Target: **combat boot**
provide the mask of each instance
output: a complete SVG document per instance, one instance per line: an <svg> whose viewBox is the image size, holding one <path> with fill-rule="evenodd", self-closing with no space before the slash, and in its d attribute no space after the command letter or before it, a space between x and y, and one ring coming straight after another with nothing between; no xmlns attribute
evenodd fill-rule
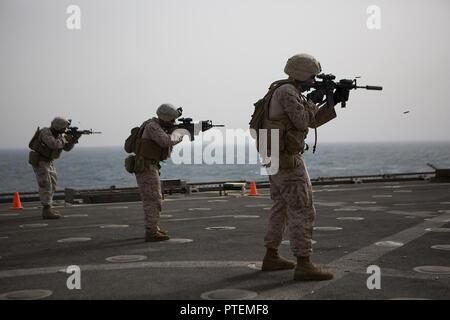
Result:
<svg viewBox="0 0 450 320"><path fill-rule="evenodd" d="M51 206L47 205L45 205L43 206L42 215L43 219L59 219L61 216L58 212L52 209Z"/></svg>
<svg viewBox="0 0 450 320"><path fill-rule="evenodd" d="M297 257L297 266L294 273L294 280L301 281L315 281L330 280L333 278L333 274L328 272L323 271L317 267L312 264L309 257Z"/></svg>
<svg viewBox="0 0 450 320"><path fill-rule="evenodd" d="M161 233L165 235L169 234L168 233L168 231L166 230L161 229L159 226L157 228L159 233Z"/></svg>
<svg viewBox="0 0 450 320"><path fill-rule="evenodd" d="M154 232L147 230L146 232L145 241L148 242L156 242L169 240L170 238L168 235L163 233L158 230L155 232Z"/></svg>
<svg viewBox="0 0 450 320"><path fill-rule="evenodd" d="M267 248L267 251L265 256L264 257L261 270L264 271L274 271L281 270L294 269L295 267L295 263L284 258L279 256L277 249Z"/></svg>

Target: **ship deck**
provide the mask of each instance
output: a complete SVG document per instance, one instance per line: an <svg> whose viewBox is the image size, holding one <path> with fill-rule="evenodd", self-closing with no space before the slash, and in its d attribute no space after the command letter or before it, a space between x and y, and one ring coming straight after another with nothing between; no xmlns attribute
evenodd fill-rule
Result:
<svg viewBox="0 0 450 320"><path fill-rule="evenodd" d="M173 237L170 241L155 243L144 243L143 212L141 202L66 205L59 201L58 210L65 216L58 220L41 220L39 202L26 202L24 210L10 210L10 204L0 204L0 298L91 299L189 299L215 298L292 299L394 299L399 298L450 299L450 183L433 183L425 181L411 181L346 185L314 186L314 193L317 215L315 225L312 260L336 274L334 280L319 282L296 282L292 280L292 270L273 272L260 272L260 263L265 251L263 244L271 203L268 189L259 189L260 196L243 196L237 191L221 197L217 192L201 192L187 196L180 194L167 196L163 203L161 225ZM68 290L67 266L78 265L81 271L81 289ZM369 289L367 268L372 265L379 266L381 274L380 288ZM293 258L286 240L279 248L283 256Z"/></svg>

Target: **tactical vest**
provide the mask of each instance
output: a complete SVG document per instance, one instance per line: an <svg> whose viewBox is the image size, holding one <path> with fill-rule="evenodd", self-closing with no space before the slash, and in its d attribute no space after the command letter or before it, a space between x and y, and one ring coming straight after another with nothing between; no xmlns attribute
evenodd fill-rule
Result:
<svg viewBox="0 0 450 320"><path fill-rule="evenodd" d="M53 149L49 148L46 144L41 141L40 137L41 129L38 127L29 144L29 148L39 154L40 159L37 161L46 161L48 162L59 158L63 150L64 149ZM55 138L57 139L59 136L58 134Z"/></svg>
<svg viewBox="0 0 450 320"><path fill-rule="evenodd" d="M278 81L272 84L269 90L269 92L264 99L264 117L262 121L261 129L267 129L267 152L268 156L271 156L271 130L277 129L279 133L279 167L283 169L289 169L296 168L299 164L295 156L305 151L305 140L309 130L301 131L297 130L286 114L280 119L276 120L271 120L269 117L269 108L271 99L275 90L282 85L288 83L292 84L292 81L289 82L285 80L284 82ZM305 98L300 94L303 103L307 103Z"/></svg>
<svg viewBox="0 0 450 320"><path fill-rule="evenodd" d="M170 147L165 148L161 147L157 143L150 139L142 138L145 128L149 121L146 121L141 127L136 140L135 154L139 157L141 157L147 160L152 160L159 163L161 161L168 160L170 153Z"/></svg>

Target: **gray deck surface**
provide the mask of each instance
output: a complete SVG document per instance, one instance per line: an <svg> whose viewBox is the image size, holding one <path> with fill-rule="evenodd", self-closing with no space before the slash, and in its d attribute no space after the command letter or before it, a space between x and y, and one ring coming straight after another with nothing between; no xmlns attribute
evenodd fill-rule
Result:
<svg viewBox="0 0 450 320"><path fill-rule="evenodd" d="M0 298L7 298L9 292L33 289L51 290L51 294L45 299L201 299L202 293L223 289L241 289L256 292L256 299L382 299L405 298L450 299L450 183L413 182L397 183L380 183L313 187L317 212L316 227L339 227L343 229L331 231L315 230L313 261L335 272L335 280L322 282L293 282L292 270L266 273L257 270L265 251L263 241L271 204L267 189L258 190L262 195L258 197L242 196L237 192L221 197L216 193L200 193L189 196L175 195L167 197L163 204L161 225L173 238L194 240L186 243L173 242L144 243L143 213L141 202L92 205L76 205L58 208L65 217L58 220L41 220L39 203L24 203L25 210L13 211L8 204L0 206ZM81 269L81 290L69 290L65 284L69 275L62 271L70 265L78 265ZM369 265L378 265L381 269L381 289L368 290L366 283L369 276L366 272ZM137 255L144 260L133 262L108 262L107 258L122 255ZM420 273L413 269L422 266L441 266L440 273ZM57 240L85 236L89 241L64 243ZM282 244L279 251L286 257L292 258L288 244ZM400 246L380 246L375 244L382 241L399 242ZM209 230L205 228L220 226L235 227L228 230ZM434 245L447 245L445 250L433 249ZM360 220L341 220L342 217L360 217Z"/></svg>

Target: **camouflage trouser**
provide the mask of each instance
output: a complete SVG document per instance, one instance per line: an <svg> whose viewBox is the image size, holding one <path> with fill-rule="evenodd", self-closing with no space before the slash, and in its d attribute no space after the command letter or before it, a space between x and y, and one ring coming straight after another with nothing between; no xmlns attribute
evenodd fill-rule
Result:
<svg viewBox="0 0 450 320"><path fill-rule="evenodd" d="M158 225L162 204L161 187L159 175L159 168L155 165L150 165L149 168L142 172L135 174L138 186L139 186L141 198L142 199L145 219L145 228L150 232L156 232L158 229Z"/></svg>
<svg viewBox="0 0 450 320"><path fill-rule="evenodd" d="M303 159L301 157L300 166L294 169L280 169L276 175L270 176L270 187L271 197L274 202L271 210L268 231L264 239L266 247L277 249L282 241L285 228L287 228L291 249L294 255L303 257L310 256L312 252L312 236L315 213L315 209L313 203L311 182Z"/></svg>
<svg viewBox="0 0 450 320"><path fill-rule="evenodd" d="M40 198L42 205L47 205L51 206L53 201L53 197L56 190L57 174L55 168L52 163L53 162L48 162L40 161L38 166L32 166L35 173L39 188Z"/></svg>

